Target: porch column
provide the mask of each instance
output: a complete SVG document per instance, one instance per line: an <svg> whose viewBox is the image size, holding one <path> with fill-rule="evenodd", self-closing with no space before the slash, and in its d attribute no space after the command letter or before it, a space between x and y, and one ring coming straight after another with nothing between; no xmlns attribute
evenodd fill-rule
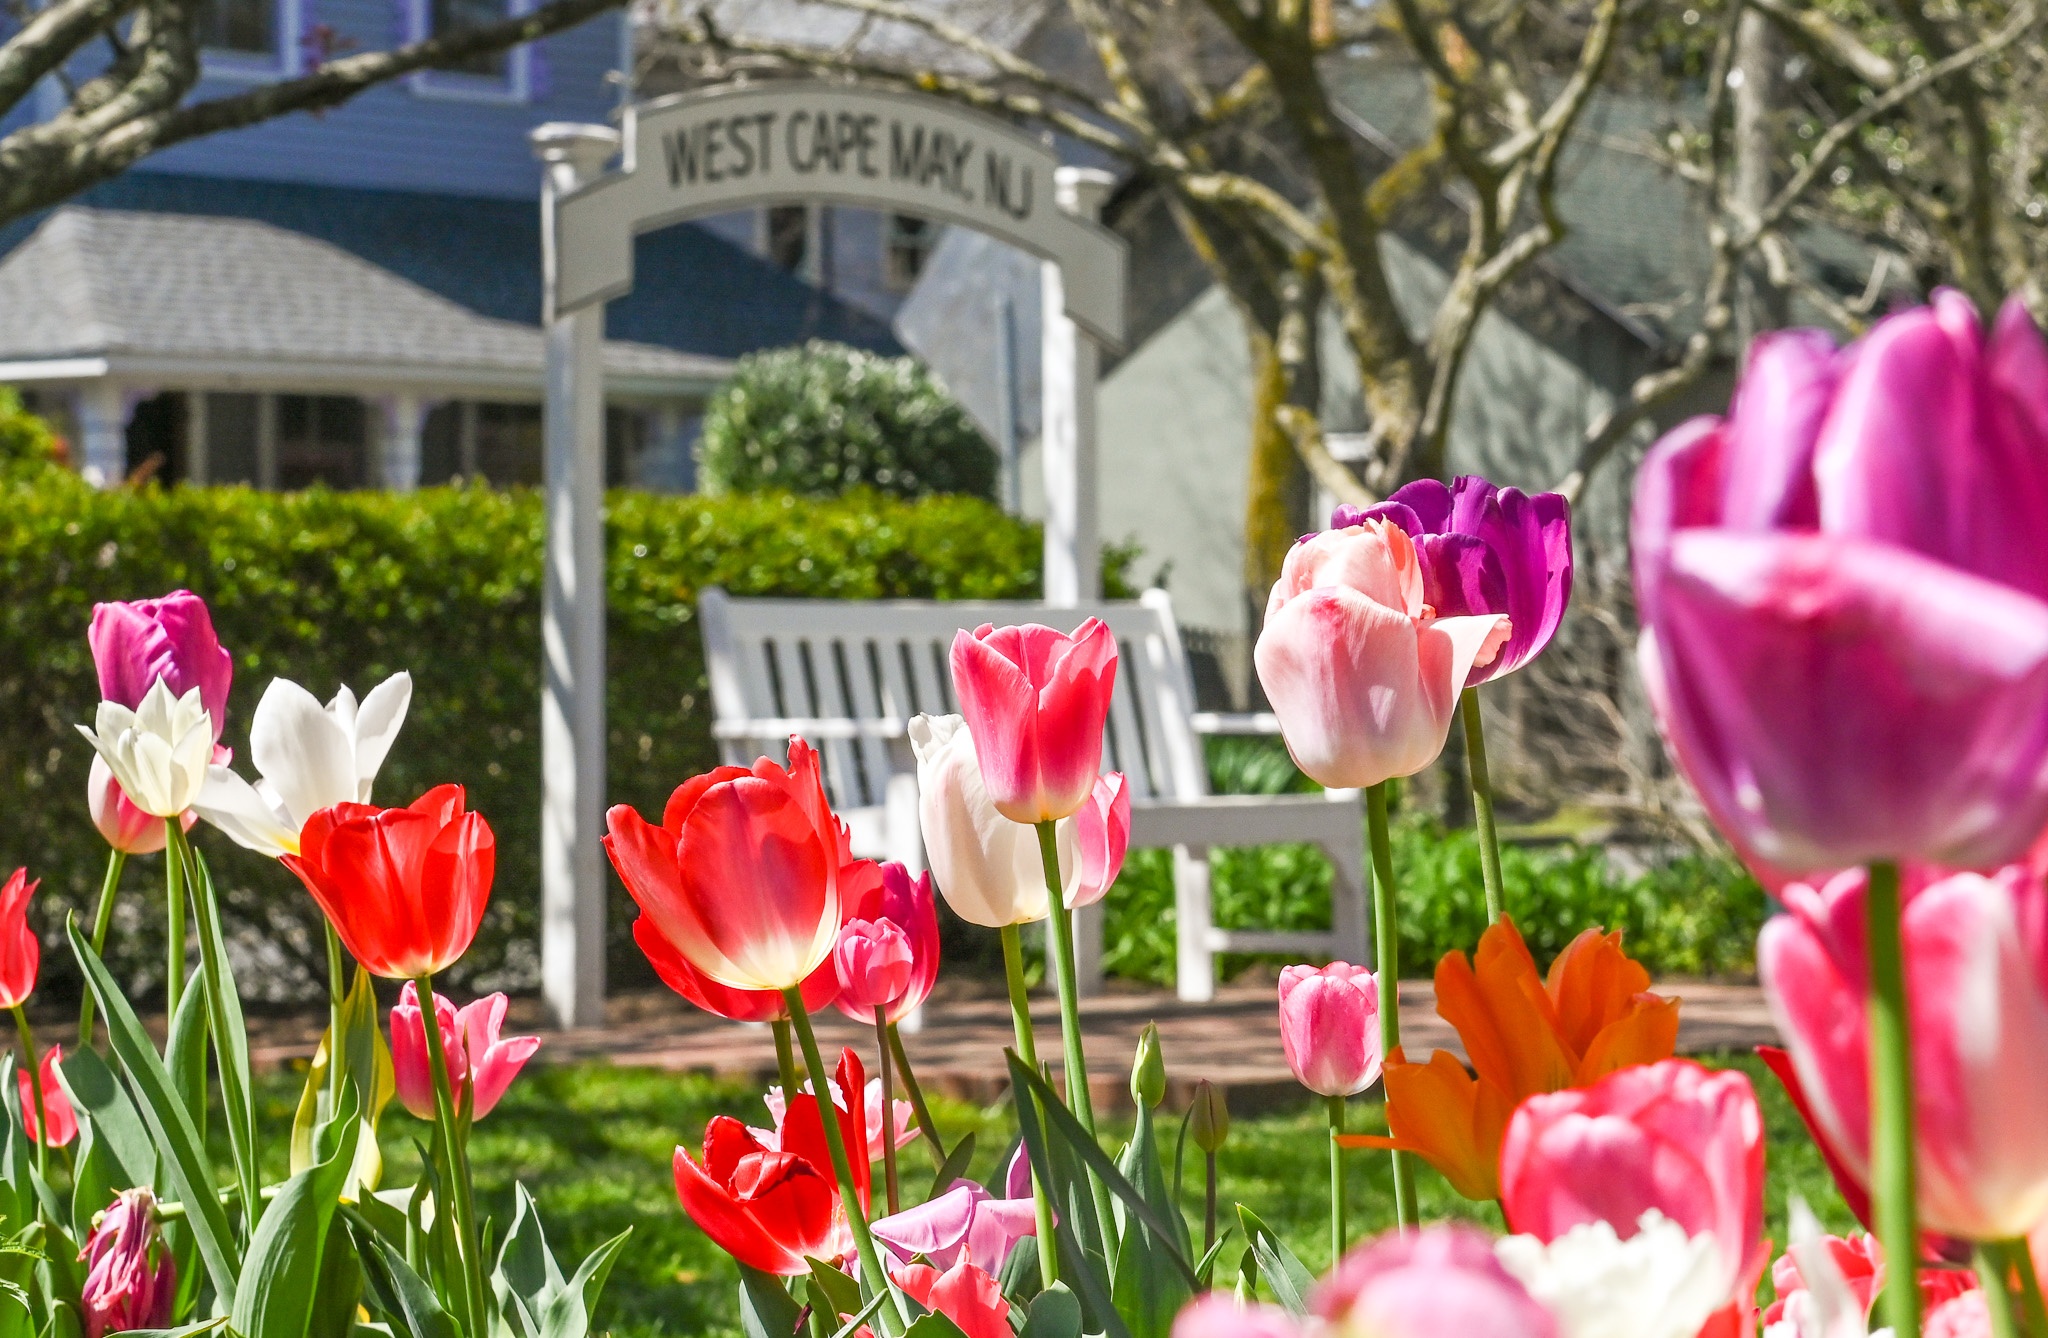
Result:
<svg viewBox="0 0 2048 1338"><path fill-rule="evenodd" d="M80 438L78 463L82 476L96 488L113 488L125 480L128 468L125 432L131 407L120 386L108 380L90 382L77 392L75 417Z"/></svg>
<svg viewBox="0 0 2048 1338"><path fill-rule="evenodd" d="M554 1023L561 1028L602 1024L605 992L605 889L602 847L605 769L605 599L602 509L605 467L602 303L595 303L569 315L545 311L546 391L544 422L545 551L543 637L541 872L542 882L542 990ZM545 292L553 293L556 268L554 210L556 199L594 178L619 149L619 132L602 126L548 122L530 133L536 155L546 164L542 203Z"/></svg>
<svg viewBox="0 0 2048 1338"><path fill-rule="evenodd" d="M1096 412L1099 347L1066 315L1065 282L1061 266L1048 260L1041 268L1042 380L1041 450L1045 484L1044 597L1055 607L1073 607L1100 599L1100 555ZM1083 219L1096 220L1115 180L1103 170L1062 166L1055 171L1055 200L1060 208Z"/></svg>
<svg viewBox="0 0 2048 1338"><path fill-rule="evenodd" d="M410 493L420 487L423 425L430 406L416 395L400 394L387 397L381 403L384 428L380 445L381 482L387 490Z"/></svg>

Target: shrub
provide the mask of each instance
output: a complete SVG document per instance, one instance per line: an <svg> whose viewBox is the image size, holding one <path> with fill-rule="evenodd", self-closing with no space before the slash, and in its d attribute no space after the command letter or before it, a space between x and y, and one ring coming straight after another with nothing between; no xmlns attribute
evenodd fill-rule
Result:
<svg viewBox="0 0 2048 1338"><path fill-rule="evenodd" d="M381 803L404 803L434 783L459 779L499 834L499 866L491 913L458 985L520 988L534 980L538 869L541 500L534 492L455 488L417 492L264 494L237 488L92 491L66 473L41 486L1 482L0 603L0 870L24 864L46 881L40 902L48 983L75 989L71 954L61 946L65 911L89 911L106 859L83 802L91 751L72 726L90 719L98 693L85 635L93 602L189 587L210 600L222 639L235 655L236 683L224 740L244 759L253 704L272 675L293 677L324 697L343 681L361 691L402 667L416 678L411 715L377 786ZM709 583L743 594L851 598L1033 598L1042 554L1037 530L980 501L948 497L906 502L864 493L826 502L760 495L704 500L619 492L608 499L610 745L606 797L655 814L678 781L715 763L694 598ZM291 875L203 829L194 835L216 871L242 957L264 966L242 984L257 997L296 998L325 979L314 907ZM135 990L159 987L161 963L122 949L160 914L160 857L132 860L110 957ZM620 979L650 979L628 937L631 908L615 885L612 964Z"/></svg>
<svg viewBox="0 0 2048 1338"><path fill-rule="evenodd" d="M954 492L993 500L999 472L995 455L967 415L919 363L907 357L889 358L837 344L814 340L803 346L748 355L708 405L699 446L700 470L710 492L786 491L822 497L865 486L898 497Z"/></svg>
<svg viewBox="0 0 2048 1338"><path fill-rule="evenodd" d="M18 392L11 388L0 387L0 481L11 479L26 480L50 470L62 449L58 438L44 420L25 409Z"/></svg>

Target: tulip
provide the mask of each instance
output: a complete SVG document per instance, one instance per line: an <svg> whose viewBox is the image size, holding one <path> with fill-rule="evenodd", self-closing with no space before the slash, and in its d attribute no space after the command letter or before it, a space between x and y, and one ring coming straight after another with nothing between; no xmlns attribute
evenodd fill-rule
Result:
<svg viewBox="0 0 2048 1338"><path fill-rule="evenodd" d="M1425 601L1422 565L1407 533L1389 521L1368 520L1360 524L1308 536L1291 548L1273 588L1254 654L1256 669L1295 762L1309 776L1328 787L1364 787L1420 771L1441 753L1458 699L1473 669L1490 664L1513 630L1508 617L1490 614L1440 617Z"/></svg>
<svg viewBox="0 0 2048 1338"><path fill-rule="evenodd" d="M252 785L224 765L214 764L198 801L199 812L243 847L271 856L299 853L301 832L314 813L337 804L369 804L373 782L405 718L411 697L411 675L400 671L377 686L360 703L345 685L324 708L312 694L295 682L274 678L257 705L251 728L251 757L262 779Z"/></svg>
<svg viewBox="0 0 2048 1338"><path fill-rule="evenodd" d="M1885 1284L1886 1271L1881 1249L1874 1237L1862 1232L1846 1238L1820 1235L1801 1243L1795 1214L1794 1247L1772 1263L1771 1277L1776 1299L1761 1314L1766 1331L1803 1307L1797 1298L1809 1291L1807 1271L1815 1267L1829 1274L1824 1286L1841 1288L1859 1320L1866 1318ZM1980 1285L1973 1271L1955 1268L1922 1268L1918 1280L1924 1310L1931 1315L1948 1302Z"/></svg>
<svg viewBox="0 0 2048 1338"><path fill-rule="evenodd" d="M886 1008L908 990L914 961L908 937L896 924L886 919L875 921L854 919L843 925L832 956L840 988L839 1005L852 1016L864 1013L871 1022L876 1008Z"/></svg>
<svg viewBox="0 0 2048 1338"><path fill-rule="evenodd" d="M1652 1292L1661 1289L1684 1297L1704 1306L1690 1329L1671 1334L1684 1338L1711 1314L1747 1304L1769 1256L1762 1234L1763 1126L1761 1110L1746 1075L1733 1071L1713 1073L1690 1061L1667 1060L1618 1070L1591 1086L1534 1096L1521 1103L1510 1120L1500 1155L1501 1201L1509 1227L1536 1243L1520 1249L1533 1270L1539 1266L1558 1294L1591 1295L1588 1276L1633 1279ZM1646 1245L1633 1245L1639 1233L1652 1237Z"/></svg>
<svg viewBox="0 0 2048 1338"><path fill-rule="evenodd" d="M1212 1292L1196 1298L1185 1307L1175 1319L1169 1338L1303 1338L1304 1328L1288 1312L1278 1307L1261 1303L1247 1303L1228 1293Z"/></svg>
<svg viewBox="0 0 2048 1338"><path fill-rule="evenodd" d="M502 992L489 995L458 1010L448 998L436 993L434 1003L448 1069L453 1103L459 1108L473 1080L471 1119L482 1119L494 1107L541 1043L539 1037L500 1037L508 1000ZM414 983L407 980L390 1015L391 1055L396 1093L407 1110L420 1119L434 1119L435 1101L423 1012Z"/></svg>
<svg viewBox="0 0 2048 1338"><path fill-rule="evenodd" d="M168 842L163 820L144 812L128 799L103 758L95 752L87 785L89 810L94 825L112 849L123 855L146 855L161 851ZM180 820L187 831L198 819L197 812L187 812Z"/></svg>
<svg viewBox="0 0 2048 1338"><path fill-rule="evenodd" d="M1377 1029L1378 999L1372 970L1335 961L1323 969L1294 964L1283 969L1278 986L1281 1041L1286 1061L1298 1081L1311 1091L1327 1097L1345 1097L1364 1090L1379 1077L1381 1065Z"/></svg>
<svg viewBox="0 0 2048 1338"><path fill-rule="evenodd" d="M301 833L301 852L281 859L301 879L355 959L376 976L408 980L439 972L460 958L475 935L489 899L495 864L495 837L481 814L465 812L463 788L446 784L429 791L407 808L381 809L366 804L342 803L315 813Z"/></svg>
<svg viewBox="0 0 2048 1338"><path fill-rule="evenodd" d="M1927 1229L1976 1242L2020 1238L2048 1215L2048 1140L2014 1114L2048 1100L2048 1074L2038 1060L2048 1040L2048 918L2041 914L2042 887L2023 868L2011 867L1994 876L1954 874L1918 892L1904 906L1901 924L1907 975L1915 985L1907 1004L1912 1042L1919 1213ZM1817 887L1798 883L1783 891L1788 914L1772 918L1759 938L1758 967L1768 1002L1822 1141L1854 1185L1870 1184L1868 981L1863 930L1867 875L1851 870Z"/></svg>
<svg viewBox="0 0 2048 1338"><path fill-rule="evenodd" d="M1563 1338L1556 1320L1497 1259L1487 1236L1470 1227L1442 1225L1387 1235L1348 1254L1336 1271L1312 1292L1309 1307L1339 1334L1360 1338Z"/></svg>
<svg viewBox="0 0 2048 1338"><path fill-rule="evenodd" d="M1509 674L1542 652L1558 628L1571 593L1573 565L1569 503L1557 493L1527 494L1513 488L1499 488L1479 476L1460 476L1448 485L1437 479L1421 479L1402 486L1384 502L1362 509L1341 505L1331 517L1331 529L1340 530L1375 519L1398 525L1414 542L1423 577L1424 598L1440 618L1496 614L1508 616L1513 631L1491 663L1476 668L1466 681L1469 687Z"/></svg>
<svg viewBox="0 0 2048 1338"><path fill-rule="evenodd" d="M41 1096L48 1119L48 1138L44 1139L36 1109L36 1091L27 1070L18 1068L16 1074L24 1133L32 1143L42 1142L51 1147L67 1146L78 1136L79 1128L75 1111L59 1079L63 1051L60 1044L42 1055L39 1067Z"/></svg>
<svg viewBox="0 0 2048 1338"><path fill-rule="evenodd" d="M910 953L910 970L904 987L886 1007L888 1021L894 1024L923 1004L936 982L940 960L939 930L931 876L925 872L913 880L904 865L892 862L878 865L878 877L847 902L852 919L889 923L902 931ZM872 1009L864 1011L841 998L836 1001L841 1012L857 1021L872 1023Z"/></svg>
<svg viewBox="0 0 2048 1338"><path fill-rule="evenodd" d="M943 1272L962 1262L971 1262L998 1275L1018 1241L1035 1234L1035 1211L1026 1175L1022 1184L1010 1186L1011 1197L997 1198L975 1182L957 1179L948 1190L920 1205L874 1222L872 1232L899 1264L909 1264L920 1255Z"/></svg>
<svg viewBox="0 0 2048 1338"><path fill-rule="evenodd" d="M886 1134L880 1079L869 1079L863 1094L864 1135L861 1140L848 1142L851 1149L865 1148L870 1163L883 1158L886 1141L900 1149L918 1136L914 1123L914 1110L909 1102L897 1100L890 1104ZM763 1099L774 1127L768 1130L750 1129L757 1139L770 1148L780 1147L781 1132L787 1112L784 1090L779 1084L767 1088ZM845 1094L834 1080L829 1085L835 1108L844 1114L847 1110ZM812 1095L812 1085L807 1080L800 1089L807 1100Z"/></svg>
<svg viewBox="0 0 2048 1338"><path fill-rule="evenodd" d="M1696 419L1670 432L1646 457L1637 484L1632 525L1643 679L1672 752L1716 821L1750 859L1795 875L1908 858L1973 869L2011 861L2048 822L2048 565L2039 561L2039 537L2048 525L2048 347L2015 297L1985 338L1969 300L1944 290L1931 305L1889 318L1844 352L1815 331L1763 335L1754 343L1728 419Z"/></svg>
<svg viewBox="0 0 2048 1338"><path fill-rule="evenodd" d="M702 974L728 988L759 991L795 988L830 958L841 925L840 834L825 797L816 751L800 739L791 738L788 770L763 757L750 769L723 766L686 782L670 796L659 827L647 822L628 805L614 806L607 815L606 849L623 882L655 929Z"/></svg>
<svg viewBox="0 0 2048 1338"><path fill-rule="evenodd" d="M135 710L108 699L100 702L93 727L77 726L92 744L132 803L146 814L160 819L180 816L193 806L205 784L214 751L214 727L196 686L175 697L161 679L147 691Z"/></svg>
<svg viewBox="0 0 2048 1338"><path fill-rule="evenodd" d="M950 654L952 675L962 714L978 742L981 766L990 801L1004 817L1025 825L1066 817L1082 807L1095 785L1117 666L1117 644L1105 624L1090 617L1070 636L1038 624L997 628L989 625L956 634Z"/></svg>
<svg viewBox="0 0 2048 1338"><path fill-rule="evenodd" d="M232 673L232 658L219 644L206 602L188 591L179 590L156 599L96 604L87 636L103 699L136 711L154 685L163 682L173 700L195 690L211 724L211 742L217 743L223 729Z"/></svg>
<svg viewBox="0 0 2048 1338"><path fill-rule="evenodd" d="M1438 1013L1458 1031L1474 1073L1447 1051L1436 1051L1425 1065L1396 1054L1385 1064L1386 1112L1391 1137L1351 1136L1345 1143L1415 1152L1436 1167L1460 1194L1477 1201L1499 1198L1498 1155L1511 1111L1527 1096L1591 1084L1618 1068L1668 1058L1676 1046L1679 1001L1648 993L1649 973L1622 951L1620 934L1585 930L1554 960L1546 978L1540 974L1512 918L1504 917L1485 932L1472 961L1456 950L1440 960L1435 976Z"/></svg>
<svg viewBox="0 0 2048 1338"><path fill-rule="evenodd" d="M661 980L690 1003L706 1011L731 1020L754 1023L788 1021L788 1001L779 990L736 990L710 979L690 963L644 913L633 920L633 938ZM828 958L802 982L801 992L805 1008L813 1012L835 1001L839 991L834 963Z"/></svg>
<svg viewBox="0 0 2048 1338"><path fill-rule="evenodd" d="M29 902L41 880L29 881L25 869L16 869L0 886L0 1008L17 1009L34 991L40 964L41 940L26 920Z"/></svg>
<svg viewBox="0 0 2048 1338"><path fill-rule="evenodd" d="M806 1092L796 1097L772 1147L739 1121L726 1116L715 1116L707 1126L700 1161L679 1145L672 1160L678 1196L687 1214L713 1241L746 1266L789 1277L810 1272L807 1256L836 1261L851 1253L846 1209L835 1178L815 1097ZM865 1076L857 1055L850 1049L842 1052L834 1092L864 1093ZM865 1102L856 1099L857 1110L835 1109L841 1137L850 1143L866 1122ZM865 1212L869 1162L859 1160L852 1175L860 1212Z"/></svg>
<svg viewBox="0 0 2048 1338"><path fill-rule="evenodd" d="M171 1323L176 1293L175 1268L170 1251L160 1243L153 1196L147 1187L122 1190L94 1227L78 1259L86 1265L86 1275L80 1295L83 1306L86 1338L99 1338L108 1333L167 1328Z"/></svg>
<svg viewBox="0 0 2048 1338"><path fill-rule="evenodd" d="M1495 1244L1498 1259L1557 1318L1563 1338L1731 1338L1745 1331L1739 1306L1730 1302L1715 1242L1709 1234L1693 1235L1654 1208L1643 1212L1626 1237L1605 1219L1579 1223L1547 1242L1528 1234L1510 1236Z"/></svg>
<svg viewBox="0 0 2048 1338"><path fill-rule="evenodd" d="M930 1312L946 1317L968 1338L1012 1338L1008 1304L996 1279L977 1265L963 1260L944 1272L928 1265L909 1265L892 1271L891 1276L899 1287Z"/></svg>
<svg viewBox="0 0 2048 1338"><path fill-rule="evenodd" d="M1105 896L1121 872L1129 841L1131 801L1126 777L1120 773L1108 773L1098 778L1085 806L1073 816L1074 849L1071 861L1063 857L1062 866L1071 865L1063 879L1063 902L1070 911L1099 901Z"/></svg>

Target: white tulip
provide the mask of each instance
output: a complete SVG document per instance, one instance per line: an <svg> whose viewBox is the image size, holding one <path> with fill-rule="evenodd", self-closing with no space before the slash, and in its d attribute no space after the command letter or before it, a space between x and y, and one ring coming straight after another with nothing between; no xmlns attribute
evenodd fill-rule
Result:
<svg viewBox="0 0 2048 1338"><path fill-rule="evenodd" d="M159 677L135 711L109 700L100 702L93 727L77 726L82 734L89 739L133 804L144 812L159 818L175 818L192 806L205 783L214 745L212 723L196 687L176 698Z"/></svg>
<svg viewBox="0 0 2048 1338"><path fill-rule="evenodd" d="M251 757L262 779L253 785L226 767L213 767L196 807L199 814L246 848L273 856L298 853L300 832L313 813L342 802L369 803L375 777L407 715L411 691L410 674L401 671L377 686L360 703L345 685L325 708L304 687L283 678L273 680L256 707L251 730Z"/></svg>
<svg viewBox="0 0 2048 1338"><path fill-rule="evenodd" d="M1636 1233L1624 1242L1609 1222L1597 1221L1577 1225L1547 1244L1532 1235L1513 1235L1495 1242L1496 1255L1505 1269L1523 1283L1533 1297L1559 1319L1562 1338L1693 1338L1711 1315L1728 1303L1726 1273L1712 1232L1690 1236L1682 1225L1652 1208L1641 1215Z"/></svg>
<svg viewBox="0 0 2048 1338"><path fill-rule="evenodd" d="M920 798L919 813L927 861L939 891L956 914L971 923L998 928L1044 919L1049 901L1037 833L1033 827L1002 817L988 796L971 736L960 715L936 716L920 715L909 721L908 732L918 764ZM1068 817L1057 824L1058 858L1064 875L1074 868L1074 820Z"/></svg>

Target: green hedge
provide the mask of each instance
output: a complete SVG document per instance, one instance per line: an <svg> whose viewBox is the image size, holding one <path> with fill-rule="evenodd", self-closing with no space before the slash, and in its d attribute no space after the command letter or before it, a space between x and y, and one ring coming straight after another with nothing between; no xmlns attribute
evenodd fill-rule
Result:
<svg viewBox="0 0 2048 1338"><path fill-rule="evenodd" d="M90 720L98 694L85 636L93 602L189 587L208 599L237 674L225 740L244 759L251 711L271 676L291 676L325 698L339 681L362 691L401 667L415 676L412 712L377 788L381 802L405 802L435 782L460 781L500 835L499 871L491 915L463 969L470 987L524 987L536 977L539 637L542 510L536 493L455 487L408 494L263 494L240 488L92 491L65 476L0 487L0 874L22 863L44 879L45 975L51 990L75 989L69 953L60 950L63 911L88 907L106 858L83 801L91 750L72 725ZM903 502L866 493L830 500L758 495L711 499L618 492L609 497L609 799L656 812L675 783L715 762L694 597L712 583L739 594L849 598L1034 598L1039 585L1040 534L984 502L953 496ZM300 998L323 974L316 913L290 874L203 829L196 835L226 893L228 927L267 968L243 985L255 997ZM158 942L160 858L131 860L113 961L140 993L160 987L157 958L120 947L126 941ZM624 893L615 887L613 965L625 980L642 967L628 937Z"/></svg>

